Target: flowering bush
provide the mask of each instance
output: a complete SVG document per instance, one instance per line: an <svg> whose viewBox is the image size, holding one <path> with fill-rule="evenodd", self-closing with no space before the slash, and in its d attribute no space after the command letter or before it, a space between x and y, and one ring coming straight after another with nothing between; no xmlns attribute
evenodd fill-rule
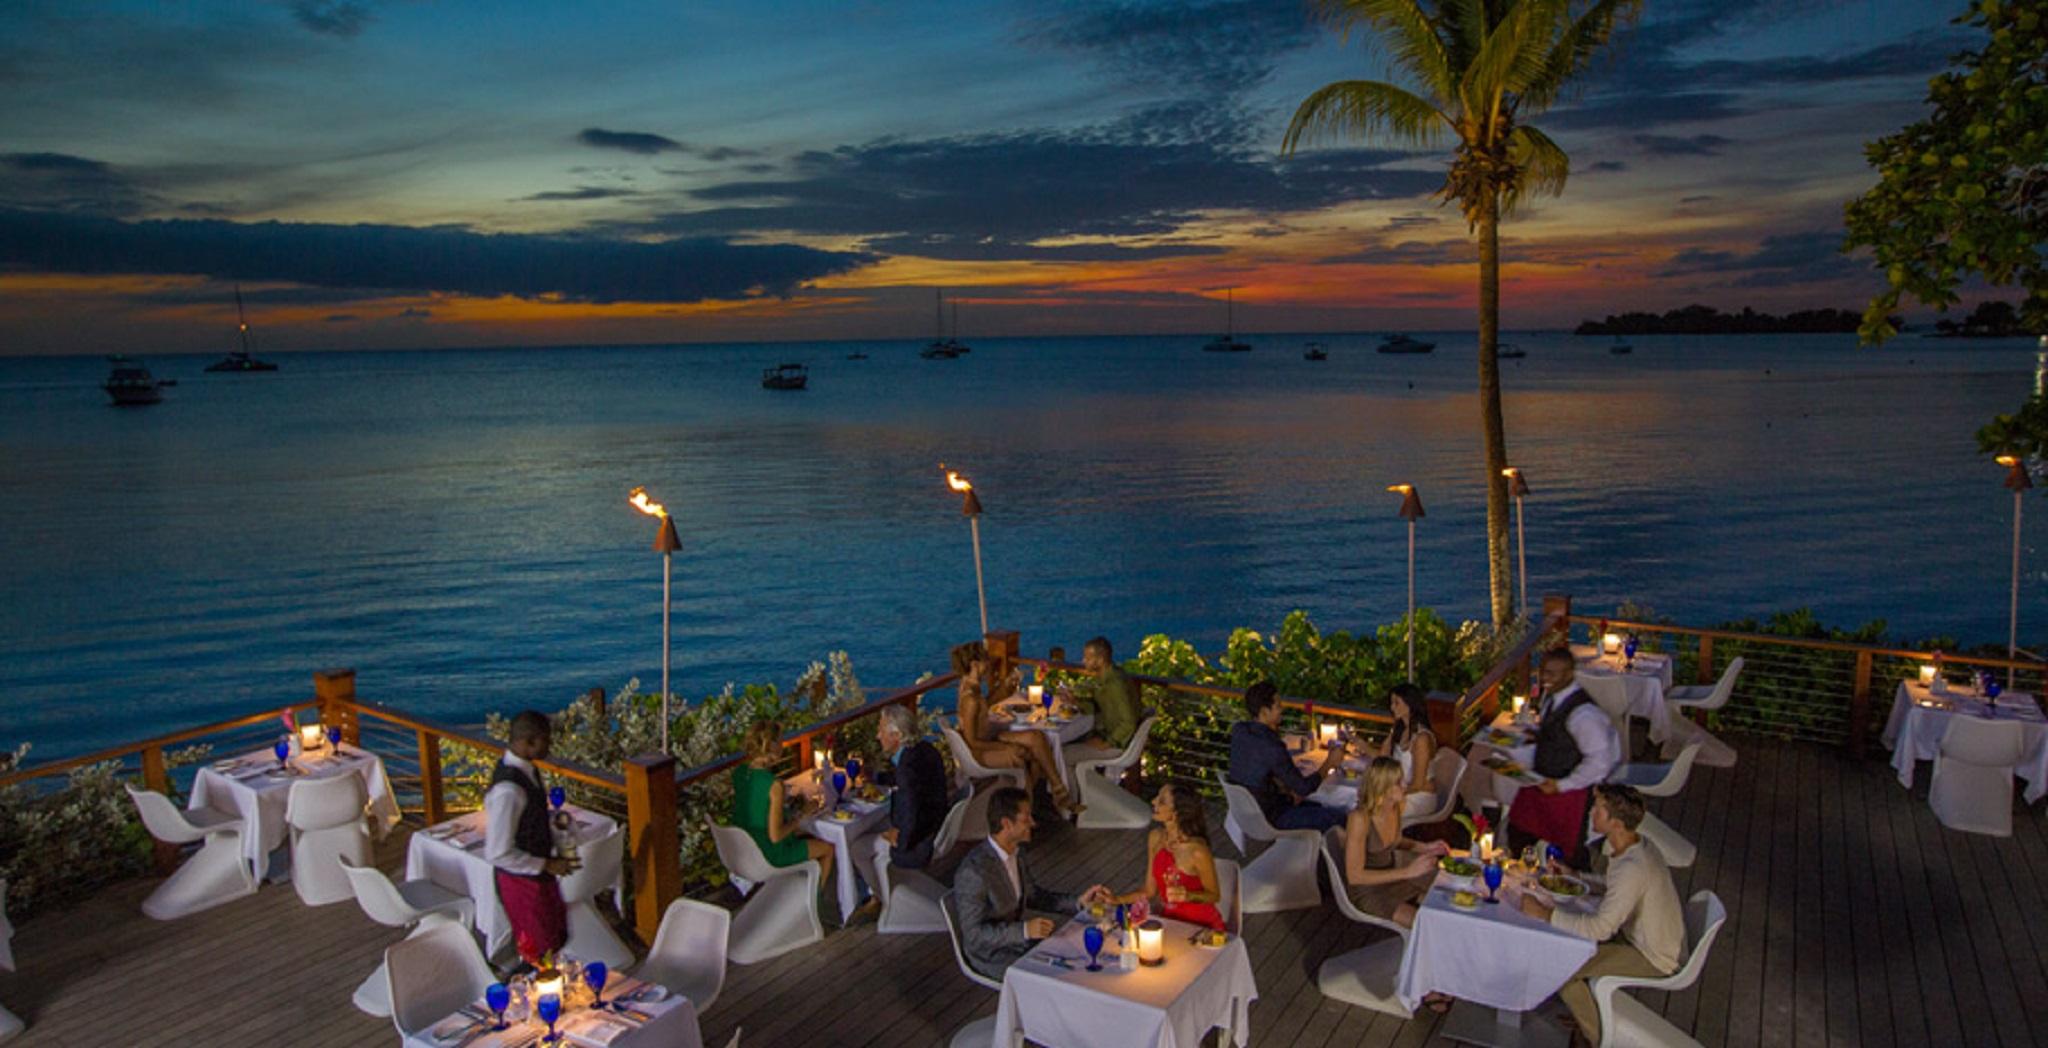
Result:
<svg viewBox="0 0 2048 1048"><path fill-rule="evenodd" d="M17 918L82 896L115 879L148 872L153 854L151 839L140 824L135 808L122 786L120 762L110 761L73 770L62 787L52 790L32 782L0 787L0 878L8 882L6 909ZM211 747L195 746L165 753L167 766L176 767L206 760ZM0 771L20 766L30 747L24 743L10 754L0 754Z"/></svg>

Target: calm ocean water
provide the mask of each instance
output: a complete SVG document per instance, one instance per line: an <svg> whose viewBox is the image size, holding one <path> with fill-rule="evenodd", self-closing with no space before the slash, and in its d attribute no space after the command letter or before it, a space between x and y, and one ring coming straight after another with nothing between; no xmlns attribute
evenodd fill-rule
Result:
<svg viewBox="0 0 2048 1048"><path fill-rule="evenodd" d="M905 684L977 629L968 529L936 468L941 459L967 471L981 489L990 617L1037 649L1107 633L1124 653L1161 630L1217 650L1233 625L1269 628L1298 606L1325 628L1370 626L1401 614L1404 536L1387 483L1415 482L1429 510L1420 530L1419 598L1455 619L1485 614L1483 499L1470 335L1448 334L1430 357L1377 356L1371 336L1331 337L1328 363L1303 362L1298 337L1263 336L1249 355L1202 354L1199 337L984 341L960 361L921 361L910 342L279 355L276 375L204 375L207 357L148 357L159 377L180 380L159 407L119 410L104 403L98 358L0 360L0 746L29 740L43 759L307 695L315 667L356 666L361 694L458 721L528 705L557 708L586 687L658 682L660 574L651 525L623 500L639 484L672 508L686 549L675 558L675 687L694 696L733 680L792 680L806 663L843 647L869 687ZM1530 357L1504 363L1511 459L1527 469L1530 590L1571 592L1585 609L1632 599L1696 624L1807 604L1836 624L1884 617L1897 635L2004 640L2011 501L1971 439L1975 428L2031 391L2036 360L2030 343L1903 341L1862 351L1851 337L1637 338L1633 357L1610 357L1603 340L1519 335ZM2047 505L2031 502L2022 639L2048 637ZM811 364L812 389L785 395L758 388L759 369L786 359Z"/></svg>

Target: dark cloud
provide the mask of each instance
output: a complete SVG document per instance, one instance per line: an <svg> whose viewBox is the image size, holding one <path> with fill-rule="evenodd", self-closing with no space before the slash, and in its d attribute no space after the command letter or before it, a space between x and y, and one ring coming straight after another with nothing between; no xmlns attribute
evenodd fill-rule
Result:
<svg viewBox="0 0 2048 1048"><path fill-rule="evenodd" d="M684 151L688 148L682 143L662 135L647 132L615 131L598 128L585 128L576 137L580 143L592 147L619 150L642 155L653 155L668 151Z"/></svg>
<svg viewBox="0 0 2048 1048"><path fill-rule="evenodd" d="M351 323L359 320L358 314L340 313L338 314L331 314L322 318L324 323L334 324Z"/></svg>
<svg viewBox="0 0 2048 1048"><path fill-rule="evenodd" d="M1755 251L1743 252L1690 248L1677 252L1657 275L1664 278L1730 274L1727 286L1742 288L1764 288L1831 281L1871 272L1868 264L1841 253L1842 236L1839 231L1820 230L1765 236Z"/></svg>
<svg viewBox="0 0 2048 1048"><path fill-rule="evenodd" d="M1689 205L1710 202L1718 198L1712 194L1697 194L1683 197L1679 200L1679 205Z"/></svg>
<svg viewBox="0 0 2048 1048"><path fill-rule="evenodd" d="M634 242L585 237L477 233L455 228L190 220L129 222L79 215L0 209L0 267L87 274L128 273L194 274L245 281L280 281L326 288L372 288L597 302L629 301L682 302L786 294L807 281L854 268L871 260L868 255L775 244L735 244L715 237Z"/></svg>
<svg viewBox="0 0 2048 1048"><path fill-rule="evenodd" d="M1105 73L1121 82L1168 86L1183 94L1191 88L1207 94L1234 94L1266 80L1283 54L1308 47L1319 35L1307 5L1299 0L1226 0L1210 3L1068 3L1045 15L1025 32L1027 41L1078 53L1094 59Z"/></svg>
<svg viewBox="0 0 2048 1048"><path fill-rule="evenodd" d="M0 154L0 205L93 214L133 215L156 203L154 196L108 163L89 158L53 152Z"/></svg>
<svg viewBox="0 0 2048 1048"><path fill-rule="evenodd" d="M426 309L414 307L408 307L393 315L399 319L405 319L424 320L432 317L432 311Z"/></svg>
<svg viewBox="0 0 2048 1048"><path fill-rule="evenodd" d="M1009 241L975 241L949 237L900 237L869 238L862 245L869 250L882 253L954 261L1055 261L1064 262L1133 261L1172 257L1226 254L1227 249L1222 246L1179 242L1134 246L1105 243L1039 245Z"/></svg>
<svg viewBox="0 0 2048 1048"><path fill-rule="evenodd" d="M1616 160L1604 160L1590 164L1587 169L1588 173L1608 173L1626 171L1627 163Z"/></svg>
<svg viewBox="0 0 2048 1048"><path fill-rule="evenodd" d="M1713 121L1742 115L1747 112L1735 94L1718 92L1689 92L1666 94L1661 86L1632 93L1611 92L1600 95L1595 100L1544 114L1535 120L1539 127L1556 130L1595 130L1636 128L1694 121Z"/></svg>
<svg viewBox="0 0 2048 1048"><path fill-rule="evenodd" d="M1474 263L1477 258L1476 246L1472 241L1459 239L1429 242L1413 241L1369 246L1356 251L1315 259L1317 265L1355 264L1425 266L1442 266Z"/></svg>
<svg viewBox="0 0 2048 1048"><path fill-rule="evenodd" d="M706 161L715 162L723 162L736 159L750 159L763 155L760 150L721 146L695 149L695 153Z"/></svg>
<svg viewBox="0 0 2048 1048"><path fill-rule="evenodd" d="M359 0L293 0L291 7L292 15L302 26L314 32L344 38L352 38L359 35L372 19L370 5Z"/></svg>
<svg viewBox="0 0 2048 1048"><path fill-rule="evenodd" d="M1699 134L1688 136L1673 136L1653 134L1638 134L1631 137L1629 141L1644 153L1654 156L1709 156L1718 155L1722 147L1732 144L1732 140L1722 136L1711 134Z"/></svg>
<svg viewBox="0 0 2048 1048"><path fill-rule="evenodd" d="M576 201L636 196L639 191L623 188L592 186L580 186L570 190L545 191L515 199L519 201Z"/></svg>

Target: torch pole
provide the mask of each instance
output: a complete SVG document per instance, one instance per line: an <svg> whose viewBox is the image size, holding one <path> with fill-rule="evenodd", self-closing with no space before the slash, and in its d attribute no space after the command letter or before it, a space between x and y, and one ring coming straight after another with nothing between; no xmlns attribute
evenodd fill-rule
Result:
<svg viewBox="0 0 2048 1048"><path fill-rule="evenodd" d="M986 605L981 549L979 540L978 515L969 516L972 540L982 635L986 636L989 630Z"/></svg>
<svg viewBox="0 0 2048 1048"><path fill-rule="evenodd" d="M1415 523L1412 518L1408 523L1408 579L1407 608L1407 681L1413 683L1415 678Z"/></svg>
<svg viewBox="0 0 2048 1048"><path fill-rule="evenodd" d="M1523 499L1518 495L1515 500L1517 551L1517 574L1519 589L1518 614L1527 615L1528 603L1526 577L1526 550L1523 523Z"/></svg>
<svg viewBox="0 0 2048 1048"><path fill-rule="evenodd" d="M2017 619L2019 603L2020 568L2021 549L2022 491L2015 490L2013 494L2014 508L2010 609L2009 616L2008 672L2007 689L2013 688L2016 673L2017 637Z"/></svg>
<svg viewBox="0 0 2048 1048"><path fill-rule="evenodd" d="M663 754L669 753L670 658L671 564L671 554L665 552L663 556L664 570L662 630L663 634L662 655L662 723L661 744Z"/></svg>

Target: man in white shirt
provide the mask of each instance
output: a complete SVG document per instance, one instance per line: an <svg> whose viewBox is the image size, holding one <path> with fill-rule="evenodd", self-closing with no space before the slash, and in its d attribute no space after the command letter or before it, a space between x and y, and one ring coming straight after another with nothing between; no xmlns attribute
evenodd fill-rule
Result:
<svg viewBox="0 0 2048 1048"><path fill-rule="evenodd" d="M1652 977L1672 974L1684 961L1687 948L1684 917L1668 867L1654 847L1643 842L1637 831L1646 812L1640 792L1624 784L1596 785L1590 819L1593 831L1605 836L1606 889L1598 910L1591 915L1553 908L1533 895L1523 895L1519 906L1526 913L1570 933L1602 944L1559 993L1589 1044L1600 1044L1599 1016L1590 985L1592 978L1614 975Z"/></svg>
<svg viewBox="0 0 2048 1048"><path fill-rule="evenodd" d="M530 710L516 714L511 724L507 751L495 768L484 801L486 820L485 856L494 868L498 900L512 926L518 955L527 963L537 967L566 941L566 912L557 880L581 865L573 859L555 857L552 831L549 825L547 791L536 763L547 759L551 744L551 727L546 715Z"/></svg>
<svg viewBox="0 0 2048 1048"><path fill-rule="evenodd" d="M1534 756L1530 763L1540 782L1517 793L1508 813L1508 844L1517 852L1542 839L1564 851L1566 864L1582 869L1586 867L1586 829L1591 787L1606 780L1620 764L1624 750L1612 720L1575 681L1575 661L1568 648L1558 647L1546 653L1538 670L1544 691Z"/></svg>

